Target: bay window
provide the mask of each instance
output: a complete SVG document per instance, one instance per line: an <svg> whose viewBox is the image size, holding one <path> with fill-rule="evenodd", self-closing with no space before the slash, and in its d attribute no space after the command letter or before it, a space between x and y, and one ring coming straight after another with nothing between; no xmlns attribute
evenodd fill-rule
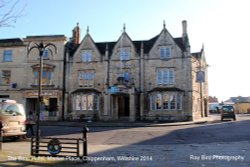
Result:
<svg viewBox="0 0 250 167"><path fill-rule="evenodd" d="M150 109L153 110L182 110L182 96L184 95L177 93L171 93L163 92L159 92L157 93L152 93L150 96Z"/></svg>
<svg viewBox="0 0 250 167"><path fill-rule="evenodd" d="M75 111L95 111L99 109L99 96L97 94L93 93L88 94L82 93L75 95L73 99L73 103L74 105L73 107Z"/></svg>

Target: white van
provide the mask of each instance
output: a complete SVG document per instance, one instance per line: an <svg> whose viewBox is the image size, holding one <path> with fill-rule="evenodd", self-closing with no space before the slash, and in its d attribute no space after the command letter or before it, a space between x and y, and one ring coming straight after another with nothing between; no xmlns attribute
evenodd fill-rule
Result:
<svg viewBox="0 0 250 167"><path fill-rule="evenodd" d="M23 105L18 103L17 104L15 100L2 100L0 103L0 125L1 133L2 137L6 138L13 137L20 137L26 135L26 128L25 124L26 118L26 114Z"/></svg>

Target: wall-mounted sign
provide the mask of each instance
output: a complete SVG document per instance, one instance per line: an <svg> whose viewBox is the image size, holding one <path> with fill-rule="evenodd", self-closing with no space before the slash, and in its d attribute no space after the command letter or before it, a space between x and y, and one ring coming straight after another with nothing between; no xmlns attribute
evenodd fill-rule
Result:
<svg viewBox="0 0 250 167"><path fill-rule="evenodd" d="M58 92L54 91L42 91L41 95L44 96L57 97L59 95ZM38 91L28 91L26 92L25 92L24 96L27 97L37 97L38 95Z"/></svg>
<svg viewBox="0 0 250 167"><path fill-rule="evenodd" d="M112 86L110 89L110 93L113 94L126 93L128 93L128 89L125 87Z"/></svg>
<svg viewBox="0 0 250 167"><path fill-rule="evenodd" d="M59 140L57 139L51 139L48 144L47 146L48 150L48 152L52 155L56 155L60 153L62 146L61 148L61 144Z"/></svg>
<svg viewBox="0 0 250 167"><path fill-rule="evenodd" d="M119 88L116 86L112 86L110 90L111 93L116 93L120 92L120 88Z"/></svg>

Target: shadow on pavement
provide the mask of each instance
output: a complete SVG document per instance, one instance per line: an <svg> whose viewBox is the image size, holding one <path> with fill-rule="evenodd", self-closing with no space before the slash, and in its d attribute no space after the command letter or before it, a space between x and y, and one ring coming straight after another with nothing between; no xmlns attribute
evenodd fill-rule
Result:
<svg viewBox="0 0 250 167"><path fill-rule="evenodd" d="M182 129L176 130L163 136L158 137L143 141L139 143L134 143L137 145L150 145L155 144L159 145L172 144L204 144L222 142L232 142L249 141L250 135L250 120L246 120L244 121L239 121L241 122L233 121L222 121L221 123L215 124L205 124L201 126Z"/></svg>
<svg viewBox="0 0 250 167"><path fill-rule="evenodd" d="M250 137L249 128L250 120L237 122L236 120L231 122L225 121L221 122L221 124L206 124L198 127L194 127L176 130L167 134L147 140L126 145L127 146L122 145L112 148L112 146L119 145L119 142L115 143L115 140L107 144L109 147L104 151L100 151L89 155L89 157L95 158L106 157L107 160L89 162L95 166L105 166L105 164L111 166L184 166L188 167L199 166L203 166L207 163L211 166L217 166L222 163L226 166L237 166L250 164L250 153L245 156L244 152L239 152L243 154L235 152L233 143L240 142L248 142ZM220 155L224 156L225 155L240 156L244 154L245 161L223 161L219 160L209 161L200 161L190 160L190 155ZM112 156L115 160L111 163L107 163ZM244 144L240 151L248 150ZM126 138L130 139L129 135L122 136ZM225 149L223 144L228 145ZM216 150L211 150L211 148L216 148ZM134 132L133 135L137 135ZM250 148L249 145L246 146Z"/></svg>
<svg viewBox="0 0 250 167"><path fill-rule="evenodd" d="M30 160L19 161L1 161L1 166L42 166L97 166L121 166L125 167L132 166L185 166L203 166L206 162L213 166L217 166L217 163L224 163L224 161L190 161L190 154L218 154L223 155L232 154L232 149L233 145L230 143L237 142L242 142L249 141L250 135L250 120L245 120L243 121L223 121L217 124L204 124L200 126L190 127L183 129L178 129L166 134L137 142L130 142L131 144L120 144L118 139L131 140L134 138L129 133L121 134L119 133L115 135L113 140L105 142L106 148L95 151L88 156L90 162L86 164L73 162L69 161L57 162L48 161L50 162L30 162ZM225 143L231 146L226 148L226 152L221 151L213 152L213 149L208 152L206 151L210 149L210 145L214 148L219 147L218 143ZM57 131L51 132L55 136L64 134L63 132ZM227 167L227 163L232 166L240 165L234 162L225 162ZM78 133L80 129L78 126L71 134ZM89 149L92 147L101 147L98 145L89 145ZM133 135L140 135L140 133L134 132ZM98 131L105 130L100 128ZM249 162L249 159L243 163ZM8 164L11 162L13 165Z"/></svg>

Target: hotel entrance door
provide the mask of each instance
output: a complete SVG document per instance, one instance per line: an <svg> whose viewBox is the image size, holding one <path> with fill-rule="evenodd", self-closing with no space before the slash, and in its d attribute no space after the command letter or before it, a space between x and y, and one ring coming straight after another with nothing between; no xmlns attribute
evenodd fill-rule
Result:
<svg viewBox="0 0 250 167"><path fill-rule="evenodd" d="M117 96L118 100L118 114L119 118L129 117L129 112L130 114L129 107L129 97L127 96Z"/></svg>

